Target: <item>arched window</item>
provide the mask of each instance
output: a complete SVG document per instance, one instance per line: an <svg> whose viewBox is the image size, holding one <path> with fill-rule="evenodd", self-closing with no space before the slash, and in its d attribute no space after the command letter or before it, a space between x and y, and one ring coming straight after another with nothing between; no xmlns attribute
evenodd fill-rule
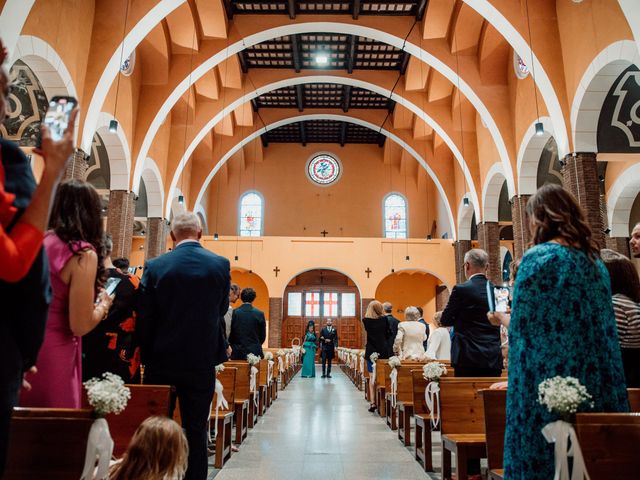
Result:
<svg viewBox="0 0 640 480"><path fill-rule="evenodd" d="M405 198L401 194L393 193L386 196L384 200L384 238L407 238L408 229L407 226L407 203Z"/></svg>
<svg viewBox="0 0 640 480"><path fill-rule="evenodd" d="M264 208L262 196L256 192L247 192L240 198L240 211L239 234L241 236L246 236L257 237L262 235L263 225L263 210Z"/></svg>

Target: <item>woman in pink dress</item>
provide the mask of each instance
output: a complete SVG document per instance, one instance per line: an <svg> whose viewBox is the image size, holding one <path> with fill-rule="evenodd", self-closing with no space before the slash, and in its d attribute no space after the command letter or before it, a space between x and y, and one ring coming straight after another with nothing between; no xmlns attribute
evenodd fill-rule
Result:
<svg viewBox="0 0 640 480"><path fill-rule="evenodd" d="M93 329L107 315L112 299L104 291L100 292L99 301L95 304L96 292L100 290L104 271L103 262L103 234L100 199L96 190L88 183L72 180L60 185L55 198L50 221L50 231L45 235L44 244L48 256L53 297L49 309L44 341L36 365L38 373L28 375L27 381L32 385L31 391L22 391L20 405L26 407L77 408L81 407L82 378L81 337Z"/></svg>

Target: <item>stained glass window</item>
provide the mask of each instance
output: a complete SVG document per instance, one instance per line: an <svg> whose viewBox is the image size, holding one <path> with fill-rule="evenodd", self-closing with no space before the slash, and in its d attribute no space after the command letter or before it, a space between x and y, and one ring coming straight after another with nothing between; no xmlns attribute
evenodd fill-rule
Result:
<svg viewBox="0 0 640 480"><path fill-rule="evenodd" d="M338 293L332 292L324 292L323 297L323 317L336 317L338 314Z"/></svg>
<svg viewBox="0 0 640 480"><path fill-rule="evenodd" d="M320 292L307 292L305 295L305 316L310 317L320 317Z"/></svg>
<svg viewBox="0 0 640 480"><path fill-rule="evenodd" d="M527 65L519 55L514 51L514 69L517 77L522 79L526 78L529 74L529 69Z"/></svg>
<svg viewBox="0 0 640 480"><path fill-rule="evenodd" d="M302 292L290 292L288 295L288 316L302 316Z"/></svg>
<svg viewBox="0 0 640 480"><path fill-rule="evenodd" d="M354 317L356 314L356 307L355 303L356 301L356 297L355 293L341 293L341 315L344 317Z"/></svg>
<svg viewBox="0 0 640 480"><path fill-rule="evenodd" d="M385 238L407 238L407 207L405 198L399 194L394 193L388 195L384 201L384 222Z"/></svg>
<svg viewBox="0 0 640 480"><path fill-rule="evenodd" d="M248 192L241 197L240 206L240 227L239 232L240 236L246 236L257 237L262 235L263 223L263 199L257 192Z"/></svg>

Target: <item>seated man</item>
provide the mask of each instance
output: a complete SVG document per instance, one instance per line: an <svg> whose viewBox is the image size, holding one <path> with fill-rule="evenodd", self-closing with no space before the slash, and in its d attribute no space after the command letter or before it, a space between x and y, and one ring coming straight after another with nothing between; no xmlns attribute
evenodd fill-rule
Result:
<svg viewBox="0 0 640 480"><path fill-rule="evenodd" d="M250 288L244 288L240 294L240 298L243 303L240 307L234 310L232 314L231 329L229 337L229 343L232 349L231 360L245 360L249 353L262 357L263 356L262 345L266 338L266 324L264 313L252 305L256 297L256 293L254 289Z"/></svg>

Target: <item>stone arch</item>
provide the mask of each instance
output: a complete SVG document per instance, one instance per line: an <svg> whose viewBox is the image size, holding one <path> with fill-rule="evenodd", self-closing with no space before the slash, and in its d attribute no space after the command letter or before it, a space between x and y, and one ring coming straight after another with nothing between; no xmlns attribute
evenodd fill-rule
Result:
<svg viewBox="0 0 640 480"><path fill-rule="evenodd" d="M2 37L3 43L13 58L15 48L19 40L20 34L36 0L7 0L0 15L0 32L2 32Z"/></svg>
<svg viewBox="0 0 640 480"><path fill-rule="evenodd" d="M147 217L152 218L159 218L163 217L164 191L162 176L158 167L154 160L148 157L145 163L145 169L142 174L142 179L144 182L147 195L147 204L148 208L147 213Z"/></svg>
<svg viewBox="0 0 640 480"><path fill-rule="evenodd" d="M469 205L464 205L464 197L460 202L458 209L458 220L456 224L458 226L457 231L458 231L457 238L459 240L472 240L472 228L474 213L477 209L473 202L469 197L469 193L465 193L465 198L469 199ZM477 214L475 218L478 218Z"/></svg>
<svg viewBox="0 0 640 480"><path fill-rule="evenodd" d="M625 237L629 236L629 224L632 207L637 196L640 192L640 163L636 163L622 172L607 194L607 210L609 223L608 227L611 231L609 236L613 237Z"/></svg>
<svg viewBox="0 0 640 480"><path fill-rule="evenodd" d="M483 212L482 217L483 221L496 222L500 219L498 214L500 199L500 194L505 181L504 171L500 163L495 163L489 170L486 176L483 188L482 200Z"/></svg>
<svg viewBox="0 0 640 480"><path fill-rule="evenodd" d="M578 152L597 152L597 135L599 115L607 94L616 80L622 72L632 64L640 66L640 55L634 41L629 40L621 40L611 44L600 52L589 65L583 75L573 99L571 110L571 119L574 150Z"/></svg>
<svg viewBox="0 0 640 480"><path fill-rule="evenodd" d="M198 203L194 209L194 211L200 220L202 228L203 234L204 235L208 235L208 229L207 214L205 208L202 204L203 203Z"/></svg>
<svg viewBox="0 0 640 480"><path fill-rule="evenodd" d="M545 131L541 134L537 134L535 130L535 125L539 120L537 120L530 125L525 132L519 148L517 160L518 184L518 193L522 195L533 195L537 189L537 177L539 161L545 146L550 138L554 136L553 127L549 117L540 117L539 121L543 124Z"/></svg>
<svg viewBox="0 0 640 480"><path fill-rule="evenodd" d="M109 122L117 119L107 112L101 112L98 120L96 132L100 137L105 148L106 148L109 161L110 179L110 190L129 190L131 163L131 158L129 144L122 128L118 128L115 134L109 130ZM150 185L144 184L147 188Z"/></svg>

